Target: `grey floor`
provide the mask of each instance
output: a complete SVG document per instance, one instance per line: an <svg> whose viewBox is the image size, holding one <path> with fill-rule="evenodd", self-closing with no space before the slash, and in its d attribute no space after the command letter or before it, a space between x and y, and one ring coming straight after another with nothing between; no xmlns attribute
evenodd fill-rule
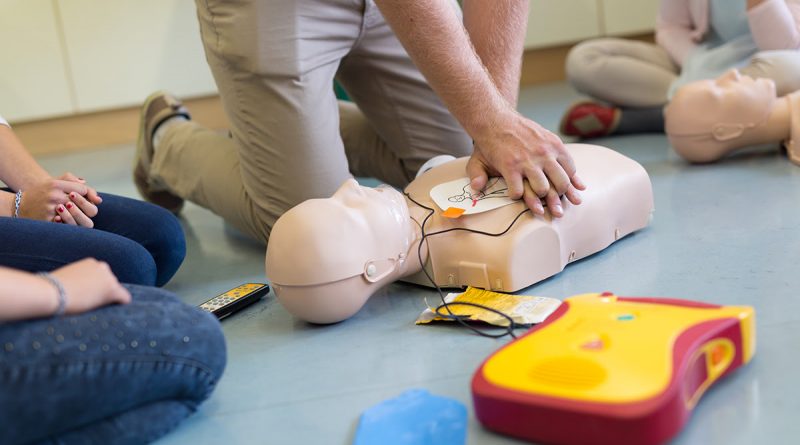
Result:
<svg viewBox="0 0 800 445"><path fill-rule="evenodd" d="M757 308L758 348L754 361L708 391L674 444L796 444L800 433L800 400L797 379L800 356L800 172L774 149L741 155L711 166L690 166L678 159L662 135L604 138L594 142L613 148L639 161L649 171L654 187L656 210L652 226L619 242L599 254L569 266L563 273L527 289L526 293L561 298L585 292L611 290L621 295L678 297L722 304L748 304ZM267 299L222 323L228 342L229 365L213 397L193 416L158 444L351 444L361 411L413 387L461 400L470 411L468 444L504 444L519 443L483 429L473 417L469 386L470 378L481 361L508 340L483 339L458 328L414 326L413 321L425 307L423 298L434 293L410 285L394 284L375 295L361 312L347 322L321 328L293 319L270 294ZM181 215L188 242L188 257L175 278L166 287L180 295L186 303L197 304L243 282L265 280L263 247L226 228L219 217L190 203ZM52 172L79 171L102 191L137 197L129 177L134 147L125 146L84 154L45 158L40 161ZM578 96L562 83L523 90L520 103L524 114L555 130L560 112Z"/></svg>

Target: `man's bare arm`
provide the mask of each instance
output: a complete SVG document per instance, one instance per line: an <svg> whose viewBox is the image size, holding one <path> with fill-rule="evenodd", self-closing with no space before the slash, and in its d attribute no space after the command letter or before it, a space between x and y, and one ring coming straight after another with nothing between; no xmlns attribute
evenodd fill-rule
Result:
<svg viewBox="0 0 800 445"><path fill-rule="evenodd" d="M539 125L517 113L513 104L497 86L491 74L474 49L472 43L451 2L447 0L409 0L405 1L377 0L378 6L403 45L437 94L475 142L475 150L466 170L475 189L482 189L490 175L502 175L509 185L510 197L523 198L532 211L541 215L544 211L538 197L546 198L552 213L556 216L562 215L559 195L564 194L575 204L581 202L576 189L584 189L575 172L574 164L559 138ZM491 41L478 37L479 43L487 51L486 58L491 58ZM487 36L491 30L488 23L471 25L476 29L482 29ZM506 32L505 25L495 22L495 33ZM484 2L480 6L487 11L496 6L494 2ZM510 82L503 80L503 91L511 91ZM474 20L481 21L481 16L475 16ZM512 8L505 12L519 12ZM509 70L518 72L518 66Z"/></svg>
<svg viewBox="0 0 800 445"><path fill-rule="evenodd" d="M489 73L499 91L509 104L516 108L518 96L524 40L527 28L529 1L525 0L463 0L464 25L477 54Z"/></svg>

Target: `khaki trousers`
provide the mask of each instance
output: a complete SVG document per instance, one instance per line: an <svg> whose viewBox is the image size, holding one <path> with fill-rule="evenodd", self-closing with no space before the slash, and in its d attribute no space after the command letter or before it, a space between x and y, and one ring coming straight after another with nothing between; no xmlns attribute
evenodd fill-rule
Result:
<svg viewBox="0 0 800 445"><path fill-rule="evenodd" d="M592 97L615 105L627 107L652 107L664 105L668 100L668 95L671 84L677 79L680 68L672 62L667 52L661 47L651 43L615 38L601 38L580 43L571 50L567 58L566 69L568 79L577 90ZM800 51L793 50L765 51L757 53L752 59L749 64L740 70L744 74L754 77L772 78L776 83L778 95L781 96L800 89Z"/></svg>
<svg viewBox="0 0 800 445"><path fill-rule="evenodd" d="M231 124L230 138L190 122L170 126L154 155L151 176L176 194L214 211L236 227L266 242L276 220L287 210L306 199L329 197L350 175L374 177L400 188L407 184L426 160L441 153L467 157L472 151L471 140L432 91L371 0L196 0L201 33L206 55ZM332 87L335 77L357 105L337 101Z"/></svg>

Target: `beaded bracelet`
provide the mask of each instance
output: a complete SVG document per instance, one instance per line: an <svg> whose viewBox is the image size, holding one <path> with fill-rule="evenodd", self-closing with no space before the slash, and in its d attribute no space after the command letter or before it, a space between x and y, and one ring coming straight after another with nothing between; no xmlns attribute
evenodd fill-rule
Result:
<svg viewBox="0 0 800 445"><path fill-rule="evenodd" d="M16 192L14 203L14 210L13 217L15 218L19 217L19 209L21 204L23 191L21 189Z"/></svg>
<svg viewBox="0 0 800 445"><path fill-rule="evenodd" d="M46 272L40 272L36 275L38 275L50 282L57 290L58 296L58 305L56 310L53 316L61 316L65 313L67 296L66 297L66 292L61 282L56 278L50 274Z"/></svg>

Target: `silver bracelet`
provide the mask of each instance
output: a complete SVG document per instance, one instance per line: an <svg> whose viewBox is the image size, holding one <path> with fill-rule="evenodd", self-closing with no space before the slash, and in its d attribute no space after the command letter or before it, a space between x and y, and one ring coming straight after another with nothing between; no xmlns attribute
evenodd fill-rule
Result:
<svg viewBox="0 0 800 445"><path fill-rule="evenodd" d="M61 282L56 278L49 273L45 272L40 272L36 274L45 279L49 282L57 289L58 297L58 305L56 310L53 316L57 316L56 317L64 315L66 307L67 297L66 292Z"/></svg>
<svg viewBox="0 0 800 445"><path fill-rule="evenodd" d="M15 218L19 217L19 209L21 204L23 191L21 189L16 192L14 203L14 210L13 217Z"/></svg>

